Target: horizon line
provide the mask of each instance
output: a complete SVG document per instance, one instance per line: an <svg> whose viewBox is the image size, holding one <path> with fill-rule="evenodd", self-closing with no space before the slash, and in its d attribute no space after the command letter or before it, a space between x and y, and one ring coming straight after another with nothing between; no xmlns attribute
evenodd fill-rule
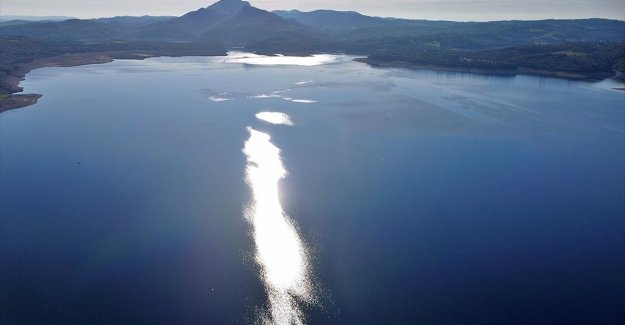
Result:
<svg viewBox="0 0 625 325"><path fill-rule="evenodd" d="M586 20L599 19L625 22L625 17L624 19L594 16L589 17L545 18L508 18L488 20L462 20L446 19L424 18L412 18L389 16L380 16L364 14L360 12L351 10L318 9L307 11L292 9L285 9L267 10L259 8L259 9L274 13L277 11L285 11L283 12L296 11L306 13L318 11L329 11L346 13L349 12L357 13L361 15L374 18L387 19L409 20L426 21L455 22L463 23L482 22L520 21L533 21L556 20ZM27 18L67 18L61 21L73 19L86 20L111 18L120 17L165 17L178 18L190 12L186 12L180 15L148 14L123 14L119 15L91 16L88 17L84 16L49 15L12 14L4 14L0 15L0 21L20 20L20 17ZM10 19L4 19L4 17L14 17ZM37 20L32 21L37 23Z"/></svg>

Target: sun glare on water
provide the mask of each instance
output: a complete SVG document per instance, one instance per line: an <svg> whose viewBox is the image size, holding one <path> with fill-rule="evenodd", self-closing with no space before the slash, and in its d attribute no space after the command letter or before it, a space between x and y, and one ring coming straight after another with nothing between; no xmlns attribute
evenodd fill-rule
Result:
<svg viewBox="0 0 625 325"><path fill-rule="evenodd" d="M250 53L238 52L229 52L227 57L224 62L229 63L233 63L253 65L277 65L300 66L316 66L331 63L337 61L340 57L339 55L323 54L319 54L308 56L267 56Z"/></svg>
<svg viewBox="0 0 625 325"><path fill-rule="evenodd" d="M312 303L314 299L312 289L308 257L305 247L289 217L284 212L280 202L278 184L280 180L286 176L287 172L282 163L280 155L280 149L270 142L271 138L268 134L249 128L250 137L244 144L243 152L247 157L246 180L252 190L253 199L246 212L246 216L253 227L253 237L256 249L255 258L260 267L261 273L269 301L269 312L262 321L268 324L304 324L304 315L301 309L301 303ZM278 119L278 122L289 121L288 117L277 115L283 113L261 113L260 119L267 120Z"/></svg>
<svg viewBox="0 0 625 325"><path fill-rule="evenodd" d="M277 112L261 112L257 114L256 113L256 118L272 124L284 125L293 126L293 122L290 119L288 115L283 113Z"/></svg>

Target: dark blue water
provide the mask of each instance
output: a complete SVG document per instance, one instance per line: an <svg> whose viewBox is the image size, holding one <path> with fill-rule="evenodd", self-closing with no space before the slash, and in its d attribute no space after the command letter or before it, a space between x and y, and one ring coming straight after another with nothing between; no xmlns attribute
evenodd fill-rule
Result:
<svg viewBox="0 0 625 325"><path fill-rule="evenodd" d="M372 68L343 58L321 66L257 66L223 62L223 58L162 58L69 68L50 68L33 71L23 85L27 91L45 94L37 105L0 114L0 324L209 324L257 322L270 306L255 257L250 225L243 215L252 195L245 178L246 158L242 151L250 127L270 135L289 174L280 182L280 200L308 250L315 290L315 303L301 303L308 323L388 324L393 323L623 323L625 314L625 93L610 89L614 84L577 82L521 76L515 78ZM263 110L288 114L294 126L272 125L254 117Z"/></svg>

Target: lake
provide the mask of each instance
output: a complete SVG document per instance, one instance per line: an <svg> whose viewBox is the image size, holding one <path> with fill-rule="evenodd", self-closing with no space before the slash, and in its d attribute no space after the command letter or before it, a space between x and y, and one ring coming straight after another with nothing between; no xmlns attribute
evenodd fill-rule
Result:
<svg viewBox="0 0 625 325"><path fill-rule="evenodd" d="M44 94L37 105L0 114L0 258L2 324L191 324L260 323L360 324L559 323L620 323L625 317L625 95L612 80L594 83L525 76L507 77L399 69L378 69L352 61L353 57L324 55L304 59L231 53L228 57L151 58L144 61L119 60L108 64L34 70L22 84L27 92Z"/></svg>

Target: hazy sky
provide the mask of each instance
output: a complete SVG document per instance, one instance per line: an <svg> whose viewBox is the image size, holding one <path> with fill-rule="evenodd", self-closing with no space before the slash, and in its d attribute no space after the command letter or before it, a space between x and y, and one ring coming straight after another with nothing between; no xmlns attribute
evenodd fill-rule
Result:
<svg viewBox="0 0 625 325"><path fill-rule="evenodd" d="M477 21L511 19L576 18L601 17L625 20L625 0L384 0L322 0L318 1L306 0L251 0L252 5L266 10L285 9L295 9L306 11L317 9L354 10L368 15L447 20L473 20ZM84 18L101 17L120 15L178 15L212 4L215 0L10 0L0 0L0 15L60 15Z"/></svg>

